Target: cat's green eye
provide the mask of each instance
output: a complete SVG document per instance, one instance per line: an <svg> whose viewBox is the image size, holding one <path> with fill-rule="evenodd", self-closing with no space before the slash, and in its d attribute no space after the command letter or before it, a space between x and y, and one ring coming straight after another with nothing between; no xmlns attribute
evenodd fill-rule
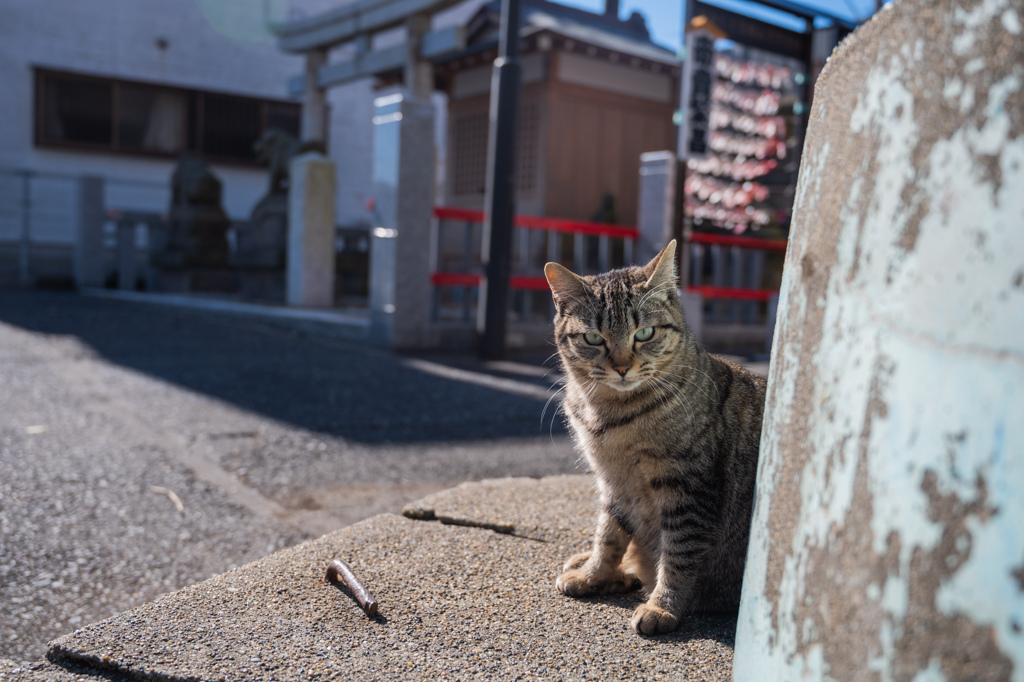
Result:
<svg viewBox="0 0 1024 682"><path fill-rule="evenodd" d="M604 338L600 334L593 332L589 332L584 334L584 338L587 343L596 346L604 344Z"/></svg>
<svg viewBox="0 0 1024 682"><path fill-rule="evenodd" d="M642 342L650 340L654 334L654 327L650 326L639 329L634 336L635 340Z"/></svg>

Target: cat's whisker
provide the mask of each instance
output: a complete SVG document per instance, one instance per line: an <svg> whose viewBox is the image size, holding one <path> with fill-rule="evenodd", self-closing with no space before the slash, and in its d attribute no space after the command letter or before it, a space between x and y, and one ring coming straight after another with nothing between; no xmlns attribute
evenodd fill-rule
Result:
<svg viewBox="0 0 1024 682"><path fill-rule="evenodd" d="M688 416L691 421L693 420L693 413L688 403L685 398L678 389L670 384L666 381L657 377L652 377L653 380L670 391L678 399L680 403L687 412Z"/></svg>
<svg viewBox="0 0 1024 682"><path fill-rule="evenodd" d="M559 355L557 350L547 357L541 364L543 365ZM545 377L552 372L560 369L561 368L557 365L550 367L544 373L543 377Z"/></svg>
<svg viewBox="0 0 1024 682"><path fill-rule="evenodd" d="M564 414L563 406L563 402L559 402L556 407L553 413L552 418L550 422L549 429L549 438L553 445L554 444L553 435L553 424L556 417L561 410Z"/></svg>
<svg viewBox="0 0 1024 682"><path fill-rule="evenodd" d="M644 303L653 295L659 291L666 289L670 285L666 284L662 284L661 286L657 286L644 294L641 298L636 307L638 310L642 308Z"/></svg>
<svg viewBox="0 0 1024 682"><path fill-rule="evenodd" d="M688 386L691 386L697 390L703 398L710 402L711 402L711 397L708 391L701 384L694 381L689 377L661 370L655 369L653 371L669 376L682 381ZM684 387L679 385L678 388L682 389Z"/></svg>
<svg viewBox="0 0 1024 682"><path fill-rule="evenodd" d="M587 387L584 396L584 400L589 403L596 392L601 382L596 379L592 379L589 387Z"/></svg>
<svg viewBox="0 0 1024 682"><path fill-rule="evenodd" d="M563 387L553 393L548 399L543 407L542 412L540 419L539 426L542 430L543 425L543 421L546 415L546 412L551 402L561 393L565 391L564 385ZM552 422L554 418L554 414L557 414L557 408L556 411L553 415Z"/></svg>
<svg viewBox="0 0 1024 682"><path fill-rule="evenodd" d="M637 305L637 310L642 309L643 304L648 298L657 293L675 287L675 283L673 282L668 284L664 284L660 286L657 286L649 291L642 297L640 301Z"/></svg>
<svg viewBox="0 0 1024 682"><path fill-rule="evenodd" d="M708 379L708 383L715 389L717 398L720 403L721 397L716 383L708 373L690 365L683 365L680 369L690 369L703 375ZM679 374L668 372L664 370L656 370L676 377L682 379L687 379L684 376ZM710 396L708 396L709 400Z"/></svg>
<svg viewBox="0 0 1024 682"><path fill-rule="evenodd" d="M547 378L551 373L555 372L560 371L559 367L555 366L550 368L543 374L541 378ZM565 378L560 376L559 381L561 381Z"/></svg>
<svg viewBox="0 0 1024 682"><path fill-rule="evenodd" d="M583 291L587 296L587 302L581 301L578 297L570 296L565 296L566 300L572 301L587 309L595 319L598 317L590 298L590 293L585 290Z"/></svg>

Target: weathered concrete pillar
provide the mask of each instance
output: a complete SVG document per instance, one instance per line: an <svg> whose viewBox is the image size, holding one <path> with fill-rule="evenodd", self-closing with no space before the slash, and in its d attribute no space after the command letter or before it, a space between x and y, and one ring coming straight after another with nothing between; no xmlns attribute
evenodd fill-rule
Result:
<svg viewBox="0 0 1024 682"><path fill-rule="evenodd" d="M736 680L1024 680L1024 179L1024 9L1018 0L903 0L888 7L838 47L818 82L802 164L772 357L753 525L735 651L734 674Z"/></svg>
<svg viewBox="0 0 1024 682"><path fill-rule="evenodd" d="M291 163L288 205L288 241L286 287L286 300L290 306L318 307L331 307L334 301L335 253L335 164L316 151L295 156Z"/></svg>
<svg viewBox="0 0 1024 682"><path fill-rule="evenodd" d="M433 124L433 108L430 102L410 99L401 93L375 100L374 170L375 223L371 238L370 285L371 337L376 343L398 349L428 348L434 344L430 322L431 229L434 198L434 178L435 158Z"/></svg>
<svg viewBox="0 0 1024 682"><path fill-rule="evenodd" d="M79 181L78 221L75 248L75 283L78 288L102 287L104 283L104 237L103 230L105 217L104 194L104 181L102 177L94 176L83 176Z"/></svg>

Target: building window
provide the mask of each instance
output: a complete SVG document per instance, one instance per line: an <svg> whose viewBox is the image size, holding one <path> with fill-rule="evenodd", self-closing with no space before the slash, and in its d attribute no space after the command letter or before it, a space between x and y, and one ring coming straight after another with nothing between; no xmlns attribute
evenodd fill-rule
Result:
<svg viewBox="0 0 1024 682"><path fill-rule="evenodd" d="M485 193L489 126L489 116L486 112L457 116L452 127L453 143L453 173L452 188L454 196L462 196ZM540 132L540 112L537 103L521 104L518 120L518 130L515 163L515 173L516 191L523 193L529 193L536 189L538 168L538 147Z"/></svg>
<svg viewBox="0 0 1024 682"><path fill-rule="evenodd" d="M252 154L253 143L259 138L263 128L263 102L236 97L219 95L206 95L203 99L201 149L210 156L233 157L241 157Z"/></svg>
<svg viewBox="0 0 1024 682"><path fill-rule="evenodd" d="M188 98L184 93L167 91L152 87L122 85L119 89L118 108L119 145L122 150L163 153L178 153L187 148L187 124Z"/></svg>
<svg viewBox="0 0 1024 682"><path fill-rule="evenodd" d="M489 124L488 114L484 113L465 115L455 119L453 129L453 184L454 194L460 196L485 193L486 171Z"/></svg>
<svg viewBox="0 0 1024 682"><path fill-rule="evenodd" d="M36 69L36 145L47 147L71 148L128 154L175 156L188 149L213 161L248 164L257 162L252 146L265 130L278 128L298 137L301 112L299 104L269 100Z"/></svg>
<svg viewBox="0 0 1024 682"><path fill-rule="evenodd" d="M88 79L79 79L55 75L45 80L41 89L43 120L42 132L44 136L57 142L109 145L113 143L113 128L112 83Z"/></svg>
<svg viewBox="0 0 1024 682"><path fill-rule="evenodd" d="M535 190L537 185L539 129L540 122L539 107L537 102L521 104L519 112L517 146L515 162L516 180L516 191L526 194Z"/></svg>

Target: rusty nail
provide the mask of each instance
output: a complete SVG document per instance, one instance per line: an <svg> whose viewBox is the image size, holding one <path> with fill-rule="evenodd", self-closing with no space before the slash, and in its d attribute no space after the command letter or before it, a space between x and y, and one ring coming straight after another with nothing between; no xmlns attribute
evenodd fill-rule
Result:
<svg viewBox="0 0 1024 682"><path fill-rule="evenodd" d="M377 614L378 603L363 584L357 579L349 566L343 561L336 559L331 561L328 565L324 579L325 583L335 583L339 580L350 589L364 612L372 618Z"/></svg>

